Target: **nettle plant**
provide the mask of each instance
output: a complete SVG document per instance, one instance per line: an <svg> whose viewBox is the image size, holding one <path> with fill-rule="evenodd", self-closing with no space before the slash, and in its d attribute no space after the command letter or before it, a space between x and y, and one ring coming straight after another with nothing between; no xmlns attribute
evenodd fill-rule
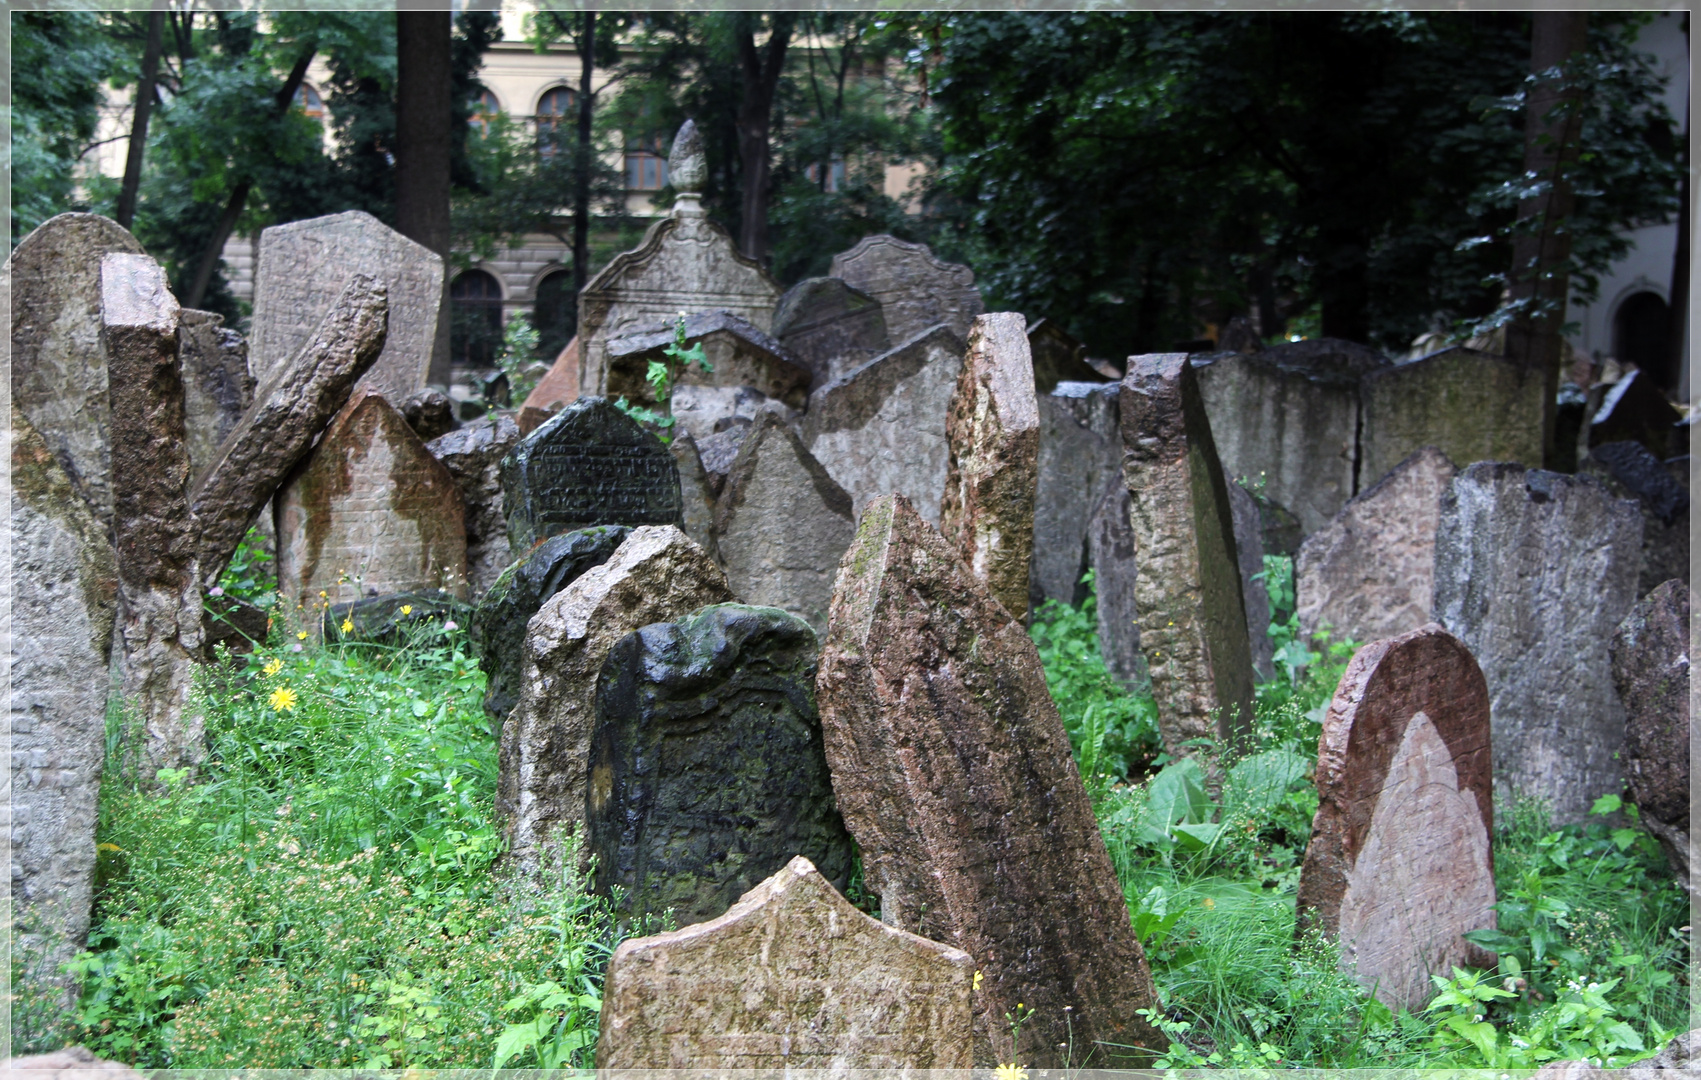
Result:
<svg viewBox="0 0 1701 1080"><path fill-rule="evenodd" d="M685 314L681 313L674 324L674 340L663 349L664 360L650 360L645 374L656 409L630 403L623 395L615 401L616 406L637 421L655 429L662 442L669 443L672 438L668 431L676 423L667 407L676 382L695 364L705 374L714 371L707 359L702 343L688 344Z"/></svg>

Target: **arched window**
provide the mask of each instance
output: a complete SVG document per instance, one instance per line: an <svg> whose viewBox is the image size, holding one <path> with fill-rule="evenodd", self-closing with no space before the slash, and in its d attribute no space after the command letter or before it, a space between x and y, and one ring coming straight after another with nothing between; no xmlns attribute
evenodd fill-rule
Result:
<svg viewBox="0 0 1701 1080"><path fill-rule="evenodd" d="M451 283L451 348L452 362L463 367L486 368L493 366L502 344L502 292L500 284L490 273L477 269L469 269L460 273Z"/></svg>
<svg viewBox="0 0 1701 1080"><path fill-rule="evenodd" d="M473 99L471 114L469 120L470 126L476 130L480 136L488 135L493 120L501 113L500 105L494 94L487 89L482 89Z"/></svg>
<svg viewBox="0 0 1701 1080"><path fill-rule="evenodd" d="M537 286L533 322L540 335L538 353L546 362L552 361L573 335L576 329L576 296L574 290L572 273L564 268L552 272L541 279Z"/></svg>
<svg viewBox="0 0 1701 1080"><path fill-rule="evenodd" d="M322 124L326 116L326 109L320 96L312 86L303 83L298 89L293 100L294 106L302 111L304 115Z"/></svg>
<svg viewBox="0 0 1701 1080"><path fill-rule="evenodd" d="M1671 390L1675 385L1668 352L1668 305L1659 295L1651 291L1639 291L1622 300L1614 314L1613 325L1614 356L1622 364L1633 364L1647 375L1651 382L1663 390Z"/></svg>
<svg viewBox="0 0 1701 1080"><path fill-rule="evenodd" d="M626 185L629 190L642 191L660 190L668 184L667 162L662 153L662 135L656 134L628 140L625 155Z"/></svg>
<svg viewBox="0 0 1701 1080"><path fill-rule="evenodd" d="M540 152L547 158L552 156L557 146L568 140L569 133L577 122L578 107L577 94L573 89L557 87L546 92L539 100L535 117L537 128Z"/></svg>

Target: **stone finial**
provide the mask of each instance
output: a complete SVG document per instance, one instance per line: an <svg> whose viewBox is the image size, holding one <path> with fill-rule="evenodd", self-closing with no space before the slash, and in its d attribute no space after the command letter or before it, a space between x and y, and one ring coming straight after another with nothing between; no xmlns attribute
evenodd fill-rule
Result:
<svg viewBox="0 0 1701 1080"><path fill-rule="evenodd" d="M698 194L706 174L706 164L701 137L693 120L687 119L676 134L668 162L668 178L679 194L674 213L701 213Z"/></svg>

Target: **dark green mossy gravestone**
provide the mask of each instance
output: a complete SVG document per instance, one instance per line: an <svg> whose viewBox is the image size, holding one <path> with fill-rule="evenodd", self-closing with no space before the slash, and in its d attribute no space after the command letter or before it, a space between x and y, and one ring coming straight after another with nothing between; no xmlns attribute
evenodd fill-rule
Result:
<svg viewBox="0 0 1701 1080"><path fill-rule="evenodd" d="M593 567L605 564L631 531L624 526L600 526L551 537L501 573L478 606L471 621L471 632L480 654L480 666L488 677L484 708L497 726L512 710L519 698L525 656L524 642L530 620L550 598Z"/></svg>
<svg viewBox="0 0 1701 1080"><path fill-rule="evenodd" d="M516 558L526 553L539 539L598 525L681 525L683 505L677 464L665 444L605 398L586 396L527 435L501 465L509 543Z"/></svg>
<svg viewBox="0 0 1701 1080"><path fill-rule="evenodd" d="M605 661L598 681L587 800L589 851L597 857L596 889L606 894L617 883L624 889L624 907L633 915L673 910L679 926L714 918L797 855L806 856L841 892L849 882L851 844L834 800L814 694L819 642L806 622L780 609L718 603L675 622L648 625L618 641Z"/></svg>

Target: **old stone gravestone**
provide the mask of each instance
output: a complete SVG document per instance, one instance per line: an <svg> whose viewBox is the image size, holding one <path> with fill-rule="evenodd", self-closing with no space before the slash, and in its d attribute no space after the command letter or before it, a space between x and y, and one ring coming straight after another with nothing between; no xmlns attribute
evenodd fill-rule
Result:
<svg viewBox="0 0 1701 1080"><path fill-rule="evenodd" d="M605 398L583 398L524 438L502 464L504 507L510 545L516 558L544 537L597 525L646 525L679 524L682 502L678 470L671 454L662 442Z"/></svg>
<svg viewBox="0 0 1701 1080"><path fill-rule="evenodd" d="M688 432L677 433L668 445L679 472L682 498L681 529L712 558L719 562L718 546L714 534L714 513L719 491L708 473L695 440ZM721 478L724 485L724 473Z"/></svg>
<svg viewBox="0 0 1701 1080"><path fill-rule="evenodd" d="M1690 855L1690 755L1693 736L1690 703L1690 590L1684 582L1674 579L1661 584L1635 605L1614 632L1610 646L1613 681L1627 712L1623 760L1626 785L1640 812L1640 820L1660 842L1680 880L1688 887Z"/></svg>
<svg viewBox="0 0 1701 1080"><path fill-rule="evenodd" d="M483 596L513 559L503 508L501 463L521 438L516 422L505 413L480 418L426 443L427 450L450 472L463 501L466 538L468 583L471 596Z"/></svg>
<svg viewBox="0 0 1701 1080"><path fill-rule="evenodd" d="M838 564L856 531L850 496L832 479L791 430L773 414L764 414L749 430L730 469L716 509L715 530L717 550L733 591L749 603L780 608L805 620L811 627L824 630Z"/></svg>
<svg viewBox="0 0 1701 1080"><path fill-rule="evenodd" d="M381 393L361 390L331 423L306 465L281 491L278 504L278 580L281 597L312 608L323 591L331 605L367 596L438 588L464 599L467 585L465 509L454 479Z"/></svg>
<svg viewBox="0 0 1701 1080"><path fill-rule="evenodd" d="M503 822L511 859L522 872L533 872L544 863L559 832L579 829L584 823L588 761L595 717L595 687L603 662L614 643L641 626L678 619L706 605L735 601L720 569L675 526L645 526L634 529L609 560L586 571L544 603L527 626L519 701L501 731L496 812Z"/></svg>
<svg viewBox="0 0 1701 1080"><path fill-rule="evenodd" d="M1191 740L1231 742L1252 723L1252 665L1228 493L1195 375L1185 353L1130 356L1120 398L1125 481L1131 497L1130 519L1140 568L1135 587L1141 647L1148 664L1164 745L1171 754L1195 754Z"/></svg>
<svg viewBox="0 0 1701 1080"><path fill-rule="evenodd" d="M1268 633L1271 616L1269 593L1263 576L1264 572L1261 517L1257 501L1240 483L1231 481L1227 484L1245 619L1248 631L1250 659L1255 676L1262 680L1274 678L1273 646Z"/></svg>
<svg viewBox="0 0 1701 1080"><path fill-rule="evenodd" d="M359 210L271 226L262 231L254 287L254 307L250 337L250 362L256 378L264 382L276 366L285 362L314 336L314 329L336 304L351 274L367 274L383 285L388 301L388 332L380 355L356 387L381 393L398 409L426 384L444 299L444 259Z"/></svg>
<svg viewBox="0 0 1701 1080"><path fill-rule="evenodd" d="M960 337L967 337L974 318L984 312L984 305L970 268L936 259L925 244L905 242L885 234L864 237L854 248L834 256L829 273L880 303L890 341L904 343L941 322Z"/></svg>
<svg viewBox="0 0 1701 1080"><path fill-rule="evenodd" d="M1675 578L1690 581L1690 498L1687 488L1673 474L1672 470L1639 442L1623 441L1597 446L1590 450L1581 470L1602 480L1613 494L1636 500L1643 511L1644 537L1637 592L1644 595L1664 582Z"/></svg>
<svg viewBox="0 0 1701 1080"><path fill-rule="evenodd" d="M687 316L684 320L684 335L687 347L702 347L707 368L694 362L679 369L675 384L680 387L750 388L793 409L801 409L807 402L812 374L809 368L778 341L731 311L717 310ZM654 390L647 379L650 362L667 362L666 348L676 345L676 319L633 328L605 342L607 395L655 407ZM709 433L692 429L694 435Z"/></svg>
<svg viewBox="0 0 1701 1080"><path fill-rule="evenodd" d="M12 399L36 428L78 492L104 524L110 526L112 503L110 484L110 409L105 348L101 331L101 259L107 253L142 254L143 248L128 231L109 219L94 214L61 214L40 225L20 242L5 266L12 301Z"/></svg>
<svg viewBox="0 0 1701 1080"><path fill-rule="evenodd" d="M748 426L764 413L773 413L794 426L801 415L780 400L772 398L750 386L717 386L683 385L674 389L669 401L669 410L675 422L671 432L690 436L700 447L731 428Z"/></svg>
<svg viewBox="0 0 1701 1080"><path fill-rule="evenodd" d="M1036 607L1049 598L1064 603L1080 603L1086 592L1081 580L1089 562L1087 536L1094 510L1109 480L1120 475L1121 457L1118 410L1119 387L1114 383L1060 382L1049 392L1036 397L1039 419L1038 477L1035 497L1033 559L1029 577L1030 607Z"/></svg>
<svg viewBox="0 0 1701 1080"><path fill-rule="evenodd" d="M861 851L867 889L879 896L885 922L967 950L986 979L976 998L976 1063L1018 1060L1040 1068L1062 1063L1072 1042L1074 1065L1139 1060L1143 1053L1117 1047L1162 1048L1164 1036L1135 1013L1157 1002L1145 960L1035 650L1026 630L968 569L957 552L903 497L885 497L865 510L837 582L817 685L826 749L841 813ZM1019 1003L1033 1010L1019 1046L1011 1047L1009 1019Z"/></svg>
<svg viewBox="0 0 1701 1080"><path fill-rule="evenodd" d="M1429 623L1433 597L1435 545L1442 498L1457 470L1438 448L1424 447L1346 505L1326 527L1310 535L1301 546L1294 568L1297 612L1301 628L1307 636L1325 628L1334 640L1374 641L1403 634Z"/></svg>
<svg viewBox="0 0 1701 1080"><path fill-rule="evenodd" d="M773 334L812 371L812 390L844 376L891 348L881 304L868 295L835 277L808 278L791 287L779 300L774 313Z"/></svg>
<svg viewBox="0 0 1701 1080"><path fill-rule="evenodd" d="M246 341L238 333L223 326L223 316L187 308L179 313L179 355L185 392L186 430L192 476L199 477L216 458L218 449L253 403L256 384L248 369Z"/></svg>
<svg viewBox="0 0 1701 1080"><path fill-rule="evenodd" d="M719 603L672 622L649 624L613 645L598 677L587 806L588 850L597 860L595 887L600 894L621 886L623 911L635 916L673 911L679 923L701 922L721 915L742 895L798 855L806 856L837 889L849 884L852 848L836 805L823 750L814 692L818 637L801 619L774 608Z"/></svg>
<svg viewBox="0 0 1701 1080"><path fill-rule="evenodd" d="M1430 974L1450 978L1453 966L1492 966L1492 959L1463 939L1462 933L1496 927L1492 848L1493 810L1488 687L1470 651L1457 639L1434 624L1365 646L1353 657L1325 716L1316 774L1319 805L1305 857L1297 899L1300 933L1315 928L1340 941L1342 963L1390 1009L1418 1012L1435 994Z"/></svg>
<svg viewBox="0 0 1701 1080"><path fill-rule="evenodd" d="M972 958L962 951L878 922L850 905L805 857L797 856L718 918L668 933L624 941L610 960L597 1044L598 1069L800 1069L842 1076L850 1070L968 1069L971 1065Z"/></svg>
<svg viewBox="0 0 1701 1080"><path fill-rule="evenodd" d="M1138 604L1135 596L1138 580L1135 539L1131 523L1131 497L1120 472L1106 480L1099 500L1092 513L1088 530L1088 554L1094 577L1098 633L1101 656L1111 674L1128 686L1144 684L1150 677L1140 646Z"/></svg>
<svg viewBox="0 0 1701 1080"><path fill-rule="evenodd" d="M527 396L520 409L533 408L543 411L558 412L579 398L580 357L579 338L575 335L556 357L549 370Z"/></svg>
<svg viewBox="0 0 1701 1080"><path fill-rule="evenodd" d="M1060 383L1104 384L1104 376L1086 361L1084 344L1072 336L1055 321L1043 317L1028 325L1027 334L1033 363L1036 393L1043 396L1051 394Z"/></svg>
<svg viewBox="0 0 1701 1080"><path fill-rule="evenodd" d="M803 441L838 484L850 493L858 517L873 498L898 493L910 499L929 522L937 525L949 462L945 420L963 362L964 341L948 328L940 326L893 349L843 379L814 391L803 424Z"/></svg>
<svg viewBox="0 0 1701 1080"><path fill-rule="evenodd" d="M1641 542L1641 514L1634 502L1614 498L1596 481L1502 463L1480 462L1458 473L1442 500L1435 552L1434 618L1469 647L1483 670L1491 697L1497 789L1505 797L1514 791L1548 800L1557 825L1582 820L1597 796L1622 790L1622 771L1616 755L1624 739L1624 707L1612 685L1608 645L1614 630L1633 605Z"/></svg>
<svg viewBox="0 0 1701 1080"><path fill-rule="evenodd" d="M414 393L398 408L409 425L422 440L429 443L442 436L459 428L460 424L455 415L455 403L448 395L432 386Z"/></svg>

